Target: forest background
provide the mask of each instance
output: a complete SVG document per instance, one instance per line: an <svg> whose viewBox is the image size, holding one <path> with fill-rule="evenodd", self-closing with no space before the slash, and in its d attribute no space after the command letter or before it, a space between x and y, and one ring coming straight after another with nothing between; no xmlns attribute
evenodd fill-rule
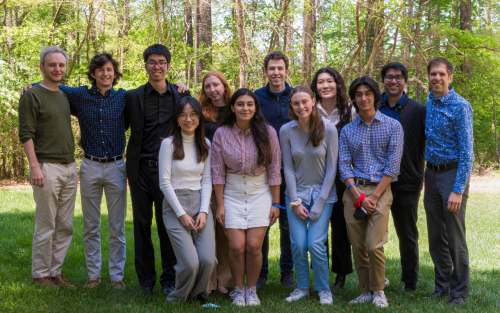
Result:
<svg viewBox="0 0 500 313"><path fill-rule="evenodd" d="M263 75L263 58L270 50L281 49L288 55L291 61L288 83L293 86L310 83L315 71L327 65L339 70L348 84L357 76L368 75L380 82L380 69L384 64L394 61L402 62L409 70L408 94L424 104L429 91L426 70L427 62L437 56L448 57L456 66L453 87L472 104L474 115L474 150L476 163L480 168L499 164L497 120L500 79L500 0L365 0L139 0L2 0L0 11L0 179L25 179L27 172L27 161L18 138L18 103L20 89L26 84L40 81L39 54L45 46L58 45L65 49L70 57L65 84L72 86L87 85L86 68L93 55L110 51L119 61L124 77L116 87L128 89L137 87L147 82L142 53L149 44L160 43L166 45L172 53L172 67L167 77L170 82L180 81L187 85L194 94L200 93L202 73L215 69L222 71L228 79L232 88L247 87L254 90L265 85L266 81ZM78 123L73 119L75 141L79 138ZM84 152L78 147L77 155L80 159Z"/></svg>

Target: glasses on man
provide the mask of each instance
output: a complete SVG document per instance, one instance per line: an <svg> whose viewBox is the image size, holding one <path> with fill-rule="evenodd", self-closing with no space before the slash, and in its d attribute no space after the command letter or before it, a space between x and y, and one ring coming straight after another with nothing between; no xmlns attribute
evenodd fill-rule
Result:
<svg viewBox="0 0 500 313"><path fill-rule="evenodd" d="M402 76L396 76L388 75L390 76L386 76L385 79L388 82L394 81L392 80L395 79L397 83L398 82L402 82L404 79L404 77Z"/></svg>
<svg viewBox="0 0 500 313"><path fill-rule="evenodd" d="M147 66L151 68L154 68L157 64L160 68L164 68L167 64L167 62L165 61L161 61L157 62L153 61L150 61L146 62Z"/></svg>
<svg viewBox="0 0 500 313"><path fill-rule="evenodd" d="M181 114L179 115L179 119L183 120L187 120L188 116L191 120L197 120L199 117L200 116L196 113L193 113L189 114Z"/></svg>

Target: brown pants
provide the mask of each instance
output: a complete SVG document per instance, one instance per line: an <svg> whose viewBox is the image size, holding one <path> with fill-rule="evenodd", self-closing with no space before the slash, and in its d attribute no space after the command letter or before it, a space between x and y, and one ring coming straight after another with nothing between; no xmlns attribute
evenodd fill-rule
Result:
<svg viewBox="0 0 500 313"><path fill-rule="evenodd" d="M218 263L214 269L212 274L210 278L209 290L215 290L219 287L229 287L234 285L233 279L230 271L229 262L229 244L227 234L224 228L215 219L217 207L215 192L212 192L211 203L211 208L213 213L214 219L215 234L216 246L216 256Z"/></svg>
<svg viewBox="0 0 500 313"><path fill-rule="evenodd" d="M377 203L376 209L371 215L366 215L364 219L360 220L356 220L353 216L355 209L353 204L357 201L346 188L343 198L345 217L349 239L352 246L355 266L361 291L365 293L372 291L382 291L385 286L385 258L383 246L388 240L388 224L390 208L392 204L393 198L390 185L381 195ZM375 190L376 186L357 186L359 192L368 196Z"/></svg>

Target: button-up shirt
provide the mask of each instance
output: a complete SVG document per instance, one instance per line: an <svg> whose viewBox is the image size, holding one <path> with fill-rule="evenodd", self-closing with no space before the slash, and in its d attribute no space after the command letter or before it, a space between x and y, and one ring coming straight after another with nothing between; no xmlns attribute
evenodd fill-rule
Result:
<svg viewBox="0 0 500 313"><path fill-rule="evenodd" d="M393 177L393 181L397 181L397 177L400 172L400 165L403 151L404 135L403 130L399 122L377 111L370 125L366 124L362 118L358 117L352 122L345 126L341 131L339 147L339 163L342 183L349 178L368 180L372 182L380 182L383 176L386 175Z"/></svg>
<svg viewBox="0 0 500 313"><path fill-rule="evenodd" d="M99 158L112 157L123 155L126 143L124 118L125 98L125 91L123 88L116 91L112 88L106 92L104 97L95 84L89 90L87 86L75 87L70 87L59 84L59 88L64 92L72 107L72 112L75 113L79 121L83 149L85 153L91 156Z"/></svg>
<svg viewBox="0 0 500 313"><path fill-rule="evenodd" d="M462 194L467 186L470 176L474 157L473 150L473 117L472 108L469 102L456 93L451 86L450 91L443 97L435 99L432 91L427 99L427 112L425 128L427 143L425 154L426 160L431 163L436 165L459 162L455 183L452 191Z"/></svg>
<svg viewBox="0 0 500 313"><path fill-rule="evenodd" d="M335 125L337 125L340 121L339 113L338 108L334 109L331 113L332 114L328 114L321 104L321 101L317 101L316 105L321 116L327 120ZM351 105L351 119L352 121L358 117L359 115L356 111L355 107Z"/></svg>
<svg viewBox="0 0 500 313"><path fill-rule="evenodd" d="M383 93L382 98L382 106L380 109L381 113L382 113L388 116L397 120L398 121L400 121L400 118L399 109L404 103L407 97L406 93L403 93L403 96L399 99L395 105L391 107L387 99L387 97L386 93Z"/></svg>
<svg viewBox="0 0 500 313"><path fill-rule="evenodd" d="M267 125L272 153L272 162L267 166L258 165L258 149L255 143L250 129L243 131L238 128L236 124L231 127L227 125L219 127L215 133L212 145L211 163L213 184L225 184L226 173L240 175L259 176L267 170L269 186L274 186L281 185L282 180L281 175L281 153L278 138L276 132L272 126Z"/></svg>

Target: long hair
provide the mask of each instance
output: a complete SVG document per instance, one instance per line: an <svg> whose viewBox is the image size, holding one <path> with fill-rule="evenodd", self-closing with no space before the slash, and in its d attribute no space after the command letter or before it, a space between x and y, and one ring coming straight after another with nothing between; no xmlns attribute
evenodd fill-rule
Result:
<svg viewBox="0 0 500 313"><path fill-rule="evenodd" d="M203 113L203 118L207 121L212 122L216 122L219 114L218 108L213 104L211 99L207 95L204 88L206 79L211 76L213 76L217 78L221 81L224 86L225 90L224 95L224 101L227 105L231 99L232 93L231 89L227 80L222 72L215 70L207 73L203 76L202 81L202 86L199 101L201 105Z"/></svg>
<svg viewBox="0 0 500 313"><path fill-rule="evenodd" d="M309 142L312 142L313 147L319 146L322 141L324 137L325 131L325 126L318 109L316 105L313 105L311 113L309 123L309 138L306 144L306 147ZM311 101L314 97L313 91L309 87L302 85L296 87L292 90L290 94L289 109L289 116L294 120L299 120L295 113L293 109L292 103L292 99L295 94L302 92L309 94Z"/></svg>
<svg viewBox="0 0 500 313"><path fill-rule="evenodd" d="M346 125L352 121L351 111L347 95L347 90L346 85L343 78L340 73L336 70L330 67L326 67L318 70L314 76L311 85L311 89L315 95L316 101L321 101L321 98L317 89L317 83L319 75L323 73L326 73L332 76L336 84L337 109L339 113L339 122L337 125L337 129L341 128Z"/></svg>
<svg viewBox="0 0 500 313"><path fill-rule="evenodd" d="M359 113L359 108L356 103L355 100L355 95L358 87L362 85L365 85L369 87L374 94L374 107L376 111L377 109L377 105L381 99L381 95L378 83L373 79L365 75L366 76L359 77L354 80L351 84L349 88L349 95L357 112Z"/></svg>
<svg viewBox="0 0 500 313"><path fill-rule="evenodd" d="M229 102L229 105L234 108L237 99L242 96L247 95L253 98L255 105L255 113L250 122L250 128L254 142L258 150L258 166L267 166L272 163L273 155L270 145L269 133L267 127L267 123L263 115L257 98L251 90L243 88L236 91L232 96ZM232 110L228 108L221 123L221 126L226 125L233 127L236 122L236 115Z"/></svg>
<svg viewBox="0 0 500 313"><path fill-rule="evenodd" d="M202 118L202 111L200 103L193 97L188 96L181 98L179 103L175 106L172 121L173 126L170 132L169 136L173 136L173 146L174 144L173 160L183 160L185 156L182 137L181 129L177 121L184 108L189 103L191 106L198 115L199 124L195 131L195 141L196 147L197 163L205 162L209 154L209 147L205 139L204 122Z"/></svg>

